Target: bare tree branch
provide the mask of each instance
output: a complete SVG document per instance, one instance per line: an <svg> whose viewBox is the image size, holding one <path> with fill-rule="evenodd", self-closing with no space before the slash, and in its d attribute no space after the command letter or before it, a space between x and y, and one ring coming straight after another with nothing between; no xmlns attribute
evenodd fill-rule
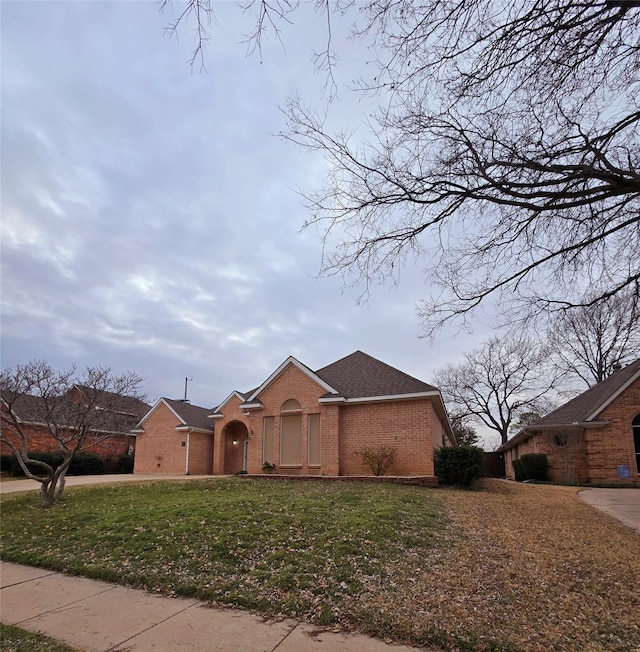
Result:
<svg viewBox="0 0 640 652"><path fill-rule="evenodd" d="M132 371L115 376L108 367L89 367L81 374L77 374L75 366L69 370L57 371L43 361L34 361L3 370L0 374L0 388L2 403L0 411L0 441L12 451L27 477L41 483L41 501L43 506L50 507L58 503L63 494L66 474L75 456L89 444L95 445L106 439L131 428L139 419L140 402L145 398L138 389L142 379ZM63 457L62 463L55 467L34 458L29 454L33 443L31 428L34 423L43 430ZM24 422L20 414L30 416Z"/></svg>

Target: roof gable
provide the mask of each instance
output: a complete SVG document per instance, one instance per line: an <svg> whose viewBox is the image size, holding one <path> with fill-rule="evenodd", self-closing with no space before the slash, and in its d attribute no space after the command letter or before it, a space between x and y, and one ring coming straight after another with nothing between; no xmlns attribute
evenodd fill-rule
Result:
<svg viewBox="0 0 640 652"><path fill-rule="evenodd" d="M209 419L210 409L205 408L193 405L184 401L165 398L161 397L140 421L139 425L142 426L159 407L164 406L174 415L179 422L179 427L190 427L212 431L212 426Z"/></svg>
<svg viewBox="0 0 640 652"><path fill-rule="evenodd" d="M249 404L257 401L260 394L276 380L289 365L293 365L322 388L330 395L337 395L340 393L335 389L321 377L315 373L305 365L292 356L289 356L264 382L247 397L245 403Z"/></svg>
<svg viewBox="0 0 640 652"><path fill-rule="evenodd" d="M403 396L438 392L437 388L413 377L361 351L357 351L331 364L316 371L316 375L335 388L340 395L346 398L384 397Z"/></svg>
<svg viewBox="0 0 640 652"><path fill-rule="evenodd" d="M612 402L626 390L636 379L640 378L640 358L584 392L550 413L531 426L532 429L541 426L546 427L568 425L594 421L599 414Z"/></svg>
<svg viewBox="0 0 640 652"><path fill-rule="evenodd" d="M243 403L250 395L254 390L251 392L244 393L237 390L234 390L212 411L212 415L217 414L221 414L223 409L234 397L238 399L240 403Z"/></svg>

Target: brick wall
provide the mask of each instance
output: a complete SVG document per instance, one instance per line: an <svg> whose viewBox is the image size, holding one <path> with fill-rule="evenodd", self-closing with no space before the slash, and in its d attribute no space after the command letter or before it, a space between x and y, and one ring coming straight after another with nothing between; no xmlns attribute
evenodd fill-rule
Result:
<svg viewBox="0 0 640 652"><path fill-rule="evenodd" d="M191 432L189 435L189 458L188 471L190 475L212 474L213 452L213 434Z"/></svg>
<svg viewBox="0 0 640 652"><path fill-rule="evenodd" d="M185 474L186 450L186 432L178 432L174 429L181 423L165 405L160 404L157 408L144 423L144 433L138 434L135 460L134 465L134 473L143 474L158 473Z"/></svg>
<svg viewBox="0 0 640 652"><path fill-rule="evenodd" d="M394 475L434 475L432 423L437 419L430 399L407 401L391 401L346 405L340 407L340 475L370 475L371 471L357 451L366 446L373 448L382 445L387 445L397 448L396 464L387 472Z"/></svg>
<svg viewBox="0 0 640 652"><path fill-rule="evenodd" d="M610 422L603 428L585 430L586 455L588 470L588 481L598 483L634 482L640 485L640 476L637 471L632 430L632 421L640 412L640 379L638 379L620 396L616 399L599 414L597 419ZM631 472L631 480L621 480L618 476L618 465L628 466Z"/></svg>
<svg viewBox="0 0 640 652"><path fill-rule="evenodd" d="M136 444L136 436L125 434L118 434L106 436L89 434L81 451L97 454L103 457L117 457L128 453L130 447L135 450ZM56 442L46 427L24 424L23 429L27 437L29 452L57 452L59 448ZM2 429L3 435L7 436L20 448L19 437L12 426L2 423ZM5 455L13 454L8 445L0 442L0 454Z"/></svg>

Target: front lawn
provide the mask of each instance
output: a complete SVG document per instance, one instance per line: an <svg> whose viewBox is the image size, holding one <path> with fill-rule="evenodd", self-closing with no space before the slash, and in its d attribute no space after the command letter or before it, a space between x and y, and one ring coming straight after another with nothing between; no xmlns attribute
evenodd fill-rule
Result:
<svg viewBox="0 0 640 652"><path fill-rule="evenodd" d="M30 632L14 626L4 625L0 623L0 652L79 652L76 649L42 635Z"/></svg>
<svg viewBox="0 0 640 652"><path fill-rule="evenodd" d="M235 479L68 489L65 502L52 510L41 510L36 493L2 497L2 557L6 560L42 566L162 592L244 607L275 617L281 615L299 617L321 625L343 626L387 638L451 649L482 650L591 650L632 651L640 647L640 541L637 535L581 502L574 488L487 483L484 491L470 492L360 483L284 482Z"/></svg>

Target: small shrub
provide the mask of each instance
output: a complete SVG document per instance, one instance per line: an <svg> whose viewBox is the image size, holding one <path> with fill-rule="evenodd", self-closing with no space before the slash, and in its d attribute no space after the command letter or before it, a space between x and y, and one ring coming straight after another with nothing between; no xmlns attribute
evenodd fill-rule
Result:
<svg viewBox="0 0 640 652"><path fill-rule="evenodd" d="M484 452L482 448L474 446L457 446L455 447L443 447L437 450L434 457L435 472L440 483L448 485L455 485L470 486L474 480L479 479L483 474Z"/></svg>
<svg viewBox="0 0 640 652"><path fill-rule="evenodd" d="M523 480L531 480L546 481L547 479L549 466L547 456L538 452L521 455L520 460L522 466Z"/></svg>
<svg viewBox="0 0 640 652"><path fill-rule="evenodd" d="M121 454L118 459L117 469L116 473L129 474L133 473L134 468L134 464L135 458L133 454Z"/></svg>
<svg viewBox="0 0 640 652"><path fill-rule="evenodd" d="M382 445L375 448L363 448L354 452L362 456L364 461L369 467L374 476L383 476L389 468L395 463L397 455L397 448L386 445Z"/></svg>
<svg viewBox="0 0 640 652"><path fill-rule="evenodd" d="M265 461L262 466L262 471L265 473L272 473L276 470L276 465L273 463L266 461Z"/></svg>

